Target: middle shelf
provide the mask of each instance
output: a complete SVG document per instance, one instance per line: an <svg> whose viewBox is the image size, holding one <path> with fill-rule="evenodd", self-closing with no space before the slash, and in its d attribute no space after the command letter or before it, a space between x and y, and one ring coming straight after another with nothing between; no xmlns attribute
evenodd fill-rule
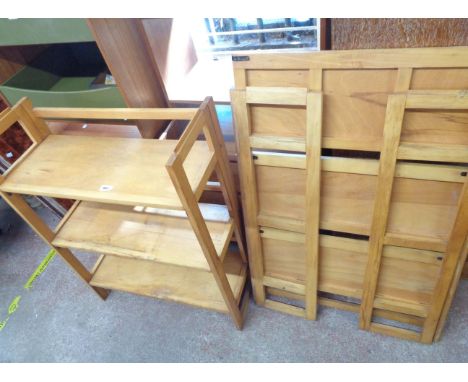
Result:
<svg viewBox="0 0 468 382"><path fill-rule="evenodd" d="M209 270L208 264L198 241L187 217L185 211L178 211L153 208L136 207L97 203L93 202L80 202L59 228L53 241L53 245L60 247L71 248L117 256L147 260L199 269ZM201 204L199 206L206 223L218 255L222 261L227 251L233 232L233 222L225 205Z"/></svg>

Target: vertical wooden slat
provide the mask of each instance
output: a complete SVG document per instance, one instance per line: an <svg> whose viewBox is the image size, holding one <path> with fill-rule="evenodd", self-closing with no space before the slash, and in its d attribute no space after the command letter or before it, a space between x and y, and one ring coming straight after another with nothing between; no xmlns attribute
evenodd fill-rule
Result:
<svg viewBox="0 0 468 382"><path fill-rule="evenodd" d="M433 299L423 329L421 341L425 343L432 343L438 323L454 276L455 270L460 259L463 255L464 244L468 233L468 182L465 182L459 201L458 208L458 212L452 229L441 269L440 275L433 293Z"/></svg>
<svg viewBox="0 0 468 382"><path fill-rule="evenodd" d="M234 75L235 87L237 90L241 90L245 89L247 85L246 71L247 70L243 69L234 68Z"/></svg>
<svg viewBox="0 0 468 382"><path fill-rule="evenodd" d="M323 83L323 70L320 68L310 68L308 72L308 89L311 91L322 91Z"/></svg>
<svg viewBox="0 0 468 382"><path fill-rule="evenodd" d="M48 136L51 132L48 125L47 124L43 119L36 117L36 116L33 111L33 108L31 100L27 98L25 98L20 101L21 103L21 107L22 109L28 117L30 121L36 128L41 135L43 139Z"/></svg>
<svg viewBox="0 0 468 382"><path fill-rule="evenodd" d="M364 281L359 326L363 329L369 330L372 318L373 306L377 285L384 239L388 216L397 155L406 101L406 95L401 94L397 95L390 95L388 98L385 121L384 132L384 140L380 158L378 180L369 241L369 252Z"/></svg>
<svg viewBox="0 0 468 382"><path fill-rule="evenodd" d="M265 291L263 283L263 273L264 275L262 249L257 220L258 210L258 205L254 164L251 152L249 137L251 133L250 127L250 123L245 90L231 90L231 100L235 125L239 167L241 178L242 195L244 218L244 222L247 241L249 263L254 297L257 304L264 305L265 301Z"/></svg>
<svg viewBox="0 0 468 382"><path fill-rule="evenodd" d="M317 309L319 246L320 193L321 153L322 119L323 97L322 93L308 93L307 97L306 154L306 220L305 224L306 252L306 280L305 284L306 288L305 293L306 318L311 319L316 319Z"/></svg>
<svg viewBox="0 0 468 382"><path fill-rule="evenodd" d="M448 314L449 310L456 292L459 281L462 276L463 270L466 264L468 253L468 237L465 241L465 245L457 265L455 273L451 283L449 292L444 304L441 316L438 322L434 340L439 341L441 337L443 330Z"/></svg>
<svg viewBox="0 0 468 382"><path fill-rule="evenodd" d="M225 202L234 221L234 230L240 253L244 263L247 259L244 241L244 237L242 233L242 226L240 218L238 201L232 173L229 167L229 161L221 130L217 116L214 103L211 96L206 108L211 122L209 124L209 130L212 134L212 140L214 144L215 151L218 158L218 164L216 169L216 173L221 184L221 189Z"/></svg>
<svg viewBox="0 0 468 382"><path fill-rule="evenodd" d="M397 73L397 77L395 85L395 92L405 92L409 90L410 88L413 70L412 68L400 68Z"/></svg>

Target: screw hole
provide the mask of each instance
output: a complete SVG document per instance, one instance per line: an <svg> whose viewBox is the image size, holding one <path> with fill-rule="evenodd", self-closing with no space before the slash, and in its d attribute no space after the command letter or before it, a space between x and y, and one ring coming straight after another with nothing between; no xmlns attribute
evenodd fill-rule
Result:
<svg viewBox="0 0 468 382"><path fill-rule="evenodd" d="M258 156L256 155L252 155L253 160L257 160L258 158Z"/></svg>
<svg viewBox="0 0 468 382"><path fill-rule="evenodd" d="M437 260L441 261L443 258L444 257L439 256L438 255Z"/></svg>
<svg viewBox="0 0 468 382"><path fill-rule="evenodd" d="M466 177L468 174L468 172L467 171L463 171L459 174L462 176Z"/></svg>
<svg viewBox="0 0 468 382"><path fill-rule="evenodd" d="M259 230L260 233L264 233L264 230L262 229Z"/></svg>

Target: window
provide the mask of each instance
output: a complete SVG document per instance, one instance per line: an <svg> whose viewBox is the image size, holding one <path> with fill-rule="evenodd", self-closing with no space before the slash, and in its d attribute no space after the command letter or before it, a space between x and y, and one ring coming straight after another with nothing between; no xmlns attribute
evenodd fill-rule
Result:
<svg viewBox="0 0 468 382"><path fill-rule="evenodd" d="M318 50L320 38L319 18L256 18L252 19L242 18L205 18L202 23L200 21L192 33L197 49L200 53L210 53L216 55L221 55L256 50L272 50L285 49Z"/></svg>

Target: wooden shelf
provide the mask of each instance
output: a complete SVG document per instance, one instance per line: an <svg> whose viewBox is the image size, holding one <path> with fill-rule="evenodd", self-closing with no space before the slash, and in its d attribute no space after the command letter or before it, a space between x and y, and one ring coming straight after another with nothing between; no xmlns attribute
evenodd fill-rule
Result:
<svg viewBox="0 0 468 382"><path fill-rule="evenodd" d="M105 256L96 270L90 283L93 286L123 291L145 296L173 301L210 309L224 313L228 313L227 306L215 281L213 274L205 271L141 260L110 256ZM230 250L224 261L224 268L235 298L239 303L246 277L246 265L242 264L240 257L236 252Z"/></svg>
<svg viewBox="0 0 468 382"><path fill-rule="evenodd" d="M198 241L187 217L185 211L164 210L152 208L134 207L86 202L81 202L57 232L53 244L59 247L68 248L73 248L111 255L127 257L195 268L209 270L208 264ZM217 253L222 259L226 253L233 231L233 222L225 205L200 204L200 209L205 220Z"/></svg>
<svg viewBox="0 0 468 382"><path fill-rule="evenodd" d="M178 141L172 140L127 139L123 138L53 135L49 135L21 164L12 171L2 184L0 190L7 192L83 200L107 203L117 203L127 205L141 205L160 208L183 209L182 204L174 188L165 166ZM212 170L213 155L205 141L196 141L187 157L184 167L193 190L199 194ZM111 187L109 191L100 191L104 188Z"/></svg>

